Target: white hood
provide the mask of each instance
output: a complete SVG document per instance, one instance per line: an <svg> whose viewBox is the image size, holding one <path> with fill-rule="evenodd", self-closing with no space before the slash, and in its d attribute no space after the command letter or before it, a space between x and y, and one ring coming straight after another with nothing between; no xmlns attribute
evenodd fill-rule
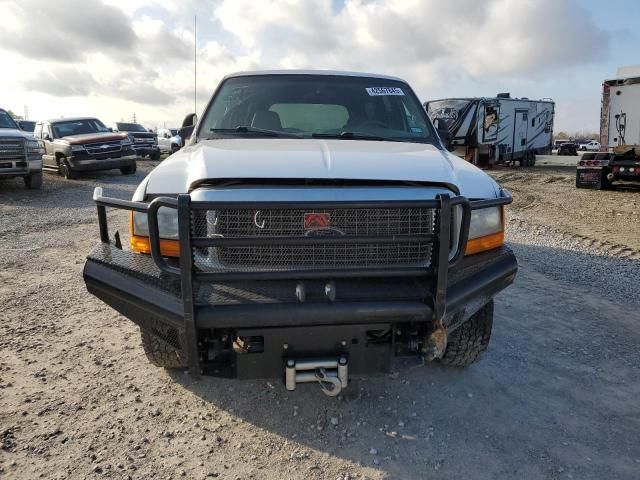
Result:
<svg viewBox="0 0 640 480"><path fill-rule="evenodd" d="M469 163L430 144L399 142L347 140L301 139L239 139L235 138L203 141L184 148L163 162L150 173L141 186L146 185L146 194L176 194L189 192L198 181L209 179L319 179L404 181L425 182L443 184L469 198L495 198L498 193L498 186L488 175Z"/></svg>

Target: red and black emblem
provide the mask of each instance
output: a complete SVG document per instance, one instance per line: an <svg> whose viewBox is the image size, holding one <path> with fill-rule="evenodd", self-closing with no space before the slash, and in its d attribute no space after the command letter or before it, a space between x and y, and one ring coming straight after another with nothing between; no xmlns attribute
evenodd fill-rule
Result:
<svg viewBox="0 0 640 480"><path fill-rule="evenodd" d="M330 217L329 213L304 213L304 228L308 230L311 229L326 228L330 226Z"/></svg>

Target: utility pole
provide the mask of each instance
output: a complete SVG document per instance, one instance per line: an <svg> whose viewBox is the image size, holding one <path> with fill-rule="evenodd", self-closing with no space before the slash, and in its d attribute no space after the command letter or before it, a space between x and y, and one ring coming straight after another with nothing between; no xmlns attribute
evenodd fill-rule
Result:
<svg viewBox="0 0 640 480"><path fill-rule="evenodd" d="M133 116L133 123L137 123L136 118L136 114L134 111Z"/></svg>
<svg viewBox="0 0 640 480"><path fill-rule="evenodd" d="M194 113L197 113L197 17L198 16L194 15Z"/></svg>

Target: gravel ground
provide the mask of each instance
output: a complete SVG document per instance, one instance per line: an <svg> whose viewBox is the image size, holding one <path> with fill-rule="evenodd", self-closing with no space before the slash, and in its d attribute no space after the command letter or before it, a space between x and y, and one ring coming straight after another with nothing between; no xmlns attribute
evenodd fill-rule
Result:
<svg viewBox="0 0 640 480"><path fill-rule="evenodd" d="M112 172L70 181L46 174L43 191L26 191L19 181L0 181L0 400L0 478L63 478L380 479L447 478L633 479L640 473L640 357L639 342L640 270L638 218L640 195L632 189L616 192L576 191L570 182L571 172L552 169L516 169L491 172L516 195L508 224L508 236L522 267L515 284L497 297L493 339L484 358L463 371L433 365L398 368L394 374L355 379L343 397L329 399L309 384L290 394L276 380L243 382L208 378L196 383L183 373L168 373L147 364L135 326L85 292L81 276L84 257L99 237L90 191L101 184L109 195L127 198L153 163L140 161L138 174L128 178ZM116 211L110 218L126 233L126 217Z"/></svg>

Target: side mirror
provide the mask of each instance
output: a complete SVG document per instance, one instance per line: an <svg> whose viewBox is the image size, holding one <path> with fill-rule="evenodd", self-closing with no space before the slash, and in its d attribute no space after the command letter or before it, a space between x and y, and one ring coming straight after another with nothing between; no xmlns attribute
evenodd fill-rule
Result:
<svg viewBox="0 0 640 480"><path fill-rule="evenodd" d="M197 116L195 113L191 113L186 115L183 121L182 126L179 130L179 135L184 141L189 140L194 130L195 126L197 122Z"/></svg>
<svg viewBox="0 0 640 480"><path fill-rule="evenodd" d="M108 131L110 132L114 132L114 129L112 127L108 127Z"/></svg>
<svg viewBox="0 0 640 480"><path fill-rule="evenodd" d="M153 130L154 129L148 129L149 134L150 133L154 133Z"/></svg>
<svg viewBox="0 0 640 480"><path fill-rule="evenodd" d="M47 141L51 141L51 135L50 137L49 133L44 133L42 138Z"/></svg>
<svg viewBox="0 0 640 480"><path fill-rule="evenodd" d="M450 131L446 123L443 119L434 119L434 125L436 128L440 139L443 146L449 151L453 151L452 140L452 136Z"/></svg>

